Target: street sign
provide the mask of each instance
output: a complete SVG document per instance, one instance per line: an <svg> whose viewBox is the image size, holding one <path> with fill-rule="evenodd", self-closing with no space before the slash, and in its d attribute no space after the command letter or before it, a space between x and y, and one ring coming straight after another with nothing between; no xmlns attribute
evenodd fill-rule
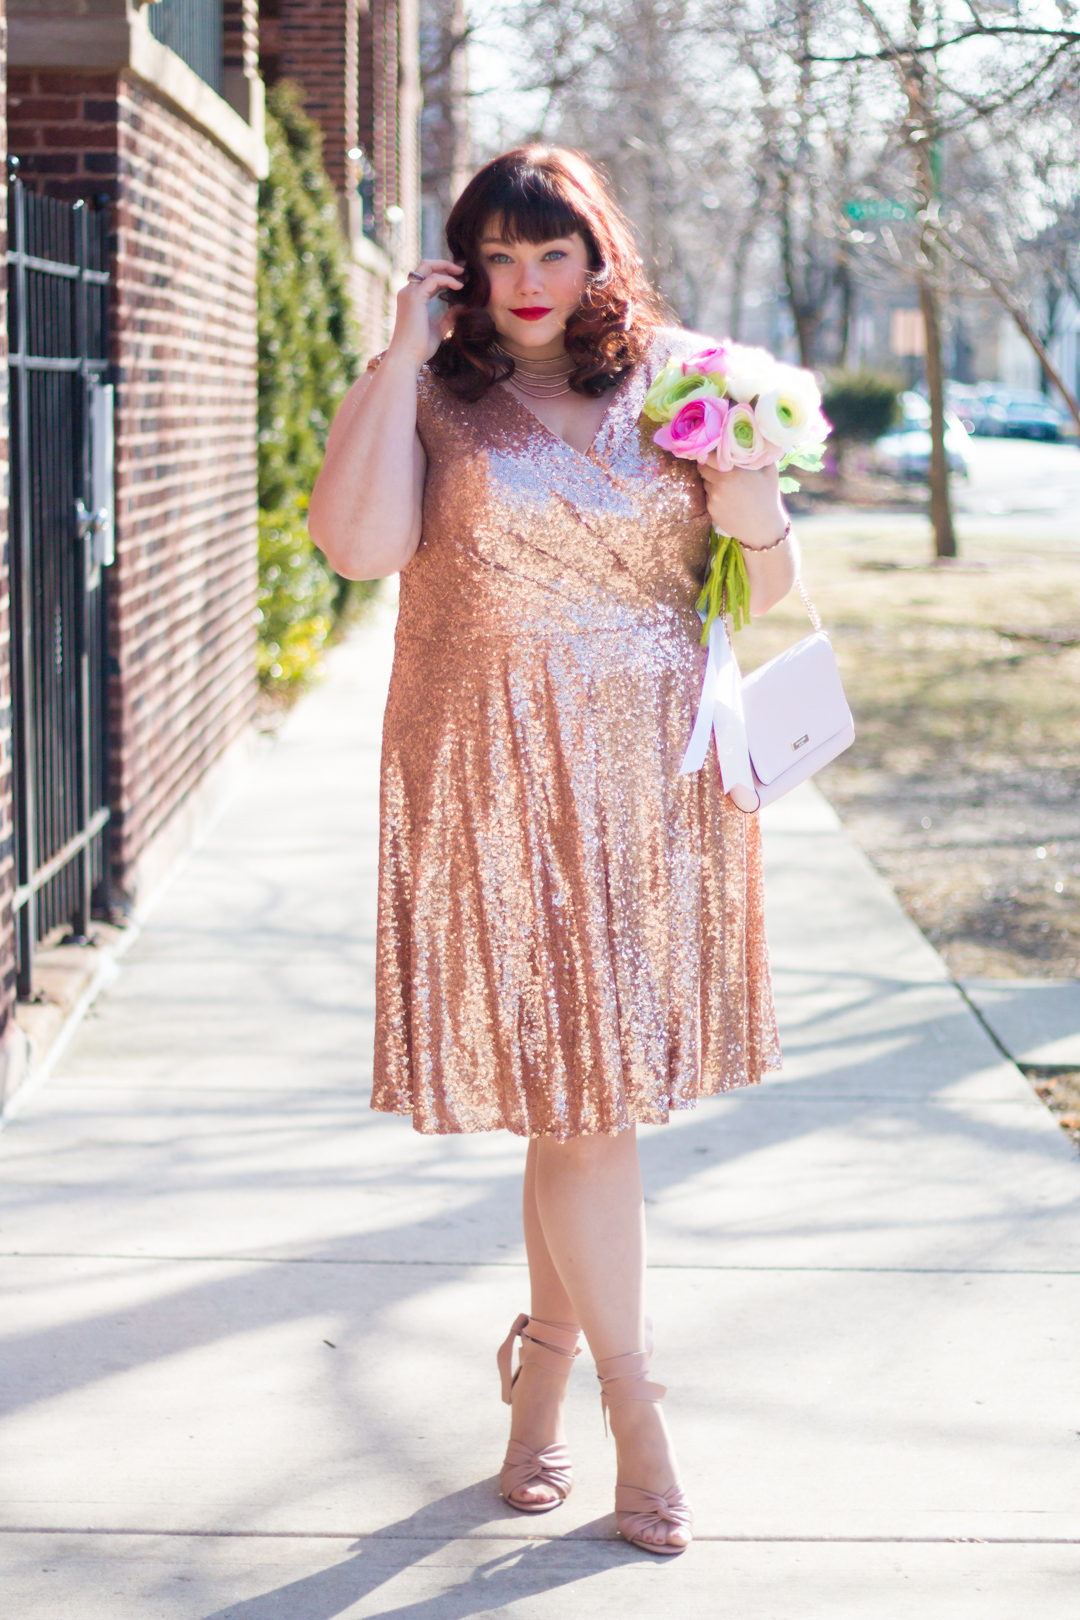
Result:
<svg viewBox="0 0 1080 1620"><path fill-rule="evenodd" d="M844 213L852 222L882 222L907 220L914 217L914 212L909 205L894 199L860 199L850 201L844 205Z"/></svg>

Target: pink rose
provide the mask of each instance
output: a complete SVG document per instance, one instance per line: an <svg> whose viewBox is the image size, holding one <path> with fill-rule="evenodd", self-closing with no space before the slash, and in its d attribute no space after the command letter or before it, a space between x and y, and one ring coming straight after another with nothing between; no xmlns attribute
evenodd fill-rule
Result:
<svg viewBox="0 0 1080 1620"><path fill-rule="evenodd" d="M719 471L726 472L736 467L752 470L759 469L779 461L784 452L763 438L752 408L745 404L734 404L727 409L720 438L715 447L713 462Z"/></svg>
<svg viewBox="0 0 1080 1620"><path fill-rule="evenodd" d="M713 373L724 375L730 365L730 356L724 345L720 344L710 349L704 350L681 363L684 375L695 373L706 375Z"/></svg>
<svg viewBox="0 0 1080 1620"><path fill-rule="evenodd" d="M726 401L710 397L691 399L681 407L671 421L663 426L654 434L653 441L658 447L684 459L703 460L720 441L729 409Z"/></svg>

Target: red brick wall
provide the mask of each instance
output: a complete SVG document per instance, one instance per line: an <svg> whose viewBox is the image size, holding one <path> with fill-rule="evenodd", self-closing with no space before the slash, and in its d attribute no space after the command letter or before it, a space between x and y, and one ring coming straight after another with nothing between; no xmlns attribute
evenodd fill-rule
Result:
<svg viewBox="0 0 1080 1620"><path fill-rule="evenodd" d="M60 197L107 191L116 199L112 349L116 385L117 558L109 578L113 668L110 704L114 871L123 888L139 855L251 718L255 699L253 644L256 573L255 301L256 183L218 147L131 76L42 71L11 76L19 95L10 138L28 180Z"/></svg>
<svg viewBox="0 0 1080 1620"><path fill-rule="evenodd" d="M275 76L296 81L303 87L305 110L323 131L323 161L334 188L343 196L355 182L355 166L347 159L347 151L357 143L357 52L358 0L278 0L266 43L273 43Z"/></svg>
<svg viewBox="0 0 1080 1620"><path fill-rule="evenodd" d="M254 617L256 582L256 184L209 141L125 75L119 93L117 268L113 348L118 388L117 441L118 556L111 585L113 649L119 668L111 707L118 865L125 871L207 769L251 719L254 708Z"/></svg>
<svg viewBox="0 0 1080 1620"><path fill-rule="evenodd" d="M14 1002L15 959L12 905L14 874L11 759L10 597L6 546L0 548L0 1033L6 1028ZM6 535L9 492L6 285L7 212L5 174L4 66L3 0L0 0L0 534Z"/></svg>
<svg viewBox="0 0 1080 1620"><path fill-rule="evenodd" d="M19 156L21 177L30 185L53 196L72 199L103 193L116 196L117 156L117 74L110 72L85 73L66 69L12 69L8 78L8 150Z"/></svg>

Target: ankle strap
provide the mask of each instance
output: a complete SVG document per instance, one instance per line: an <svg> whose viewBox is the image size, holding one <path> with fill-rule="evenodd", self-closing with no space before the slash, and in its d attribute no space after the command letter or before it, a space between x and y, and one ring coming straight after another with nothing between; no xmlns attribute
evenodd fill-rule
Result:
<svg viewBox="0 0 1080 1620"><path fill-rule="evenodd" d="M527 1364L540 1365L553 1372L567 1376L575 1358L581 1353L579 1342L580 1329L571 1324L555 1324L521 1314L515 1321L507 1337L497 1353L497 1362L501 1381L503 1402L510 1405L512 1388L521 1366ZM512 1370L513 1349L516 1339L521 1339L518 1370Z"/></svg>
<svg viewBox="0 0 1080 1620"><path fill-rule="evenodd" d="M570 1358L576 1358L581 1352L580 1341L581 1329L577 1325L553 1323L534 1317L525 1317L524 1321L529 1331L522 1331L522 1337L545 1346Z"/></svg>
<svg viewBox="0 0 1080 1620"><path fill-rule="evenodd" d="M602 1409L606 1432L609 1412L628 1401L635 1400L659 1403L666 1397L666 1387L647 1380L651 1353L647 1350L626 1353L616 1357L605 1358L595 1364L601 1387Z"/></svg>

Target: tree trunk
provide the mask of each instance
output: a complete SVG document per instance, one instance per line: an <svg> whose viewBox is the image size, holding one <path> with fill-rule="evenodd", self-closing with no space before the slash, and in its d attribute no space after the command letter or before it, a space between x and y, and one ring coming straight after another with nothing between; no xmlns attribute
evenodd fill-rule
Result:
<svg viewBox="0 0 1080 1620"><path fill-rule="evenodd" d="M933 124L932 92L927 85L923 66L913 64L903 80L913 128L924 137L910 142L922 200L918 282L925 332L925 367L931 411L930 510L936 559L955 559L957 552L945 442L944 372L940 313L935 277L938 261L934 230L937 218L940 173L929 134ZM923 14L922 5L912 0L911 21L916 32L921 25Z"/></svg>
<svg viewBox="0 0 1080 1620"><path fill-rule="evenodd" d="M746 266L756 229L756 224L750 224L740 235L732 261L732 281L729 322L729 332L732 339L736 341L740 340L742 323L744 286Z"/></svg>
<svg viewBox="0 0 1080 1620"><path fill-rule="evenodd" d="M782 172L778 184L781 262L788 302L796 332L801 366L812 371L815 364L817 321L800 295L796 262L795 229L793 225L790 176Z"/></svg>
<svg viewBox="0 0 1080 1620"><path fill-rule="evenodd" d="M930 514L937 558L956 558L957 545L952 512L948 465L944 440L945 432L944 368L937 294L929 272L919 277L920 304L925 328L925 365L931 415Z"/></svg>
<svg viewBox="0 0 1080 1620"><path fill-rule="evenodd" d="M837 357L837 368L844 369L848 367L854 300L854 287L847 255L844 251L839 259L836 278L840 289L841 299L839 329L839 345Z"/></svg>

